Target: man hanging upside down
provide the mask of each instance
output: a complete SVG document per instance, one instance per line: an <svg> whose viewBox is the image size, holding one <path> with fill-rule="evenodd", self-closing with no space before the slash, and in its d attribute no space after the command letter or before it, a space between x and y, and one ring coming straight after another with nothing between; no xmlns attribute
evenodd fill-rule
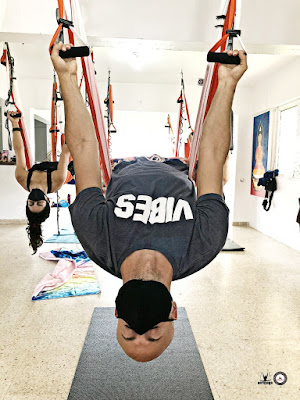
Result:
<svg viewBox="0 0 300 400"><path fill-rule="evenodd" d="M218 87L204 125L199 151L196 181L197 193L193 182L188 178L188 166L179 160L158 160L141 157L116 164L104 198L101 188L101 173L99 165L98 145L93 124L78 88L77 77L77 65L75 59L63 59L59 57L59 50L68 50L72 46L59 43L53 47L51 58L58 75L64 101L66 122L65 129L68 146L74 161L77 196L70 208L73 226L80 241L90 258L102 268L123 280L123 285L117 296L115 315L118 319L117 339L126 354L137 361L149 361L159 356L169 346L174 334L173 321L177 319L177 307L170 294L171 281L183 278L200 270L212 261L221 250L225 242L228 228L228 209L223 199L223 167L230 147L230 115L234 93L238 82L247 69L247 60L243 51L228 51L229 55L240 55L241 65L220 65Z"/></svg>

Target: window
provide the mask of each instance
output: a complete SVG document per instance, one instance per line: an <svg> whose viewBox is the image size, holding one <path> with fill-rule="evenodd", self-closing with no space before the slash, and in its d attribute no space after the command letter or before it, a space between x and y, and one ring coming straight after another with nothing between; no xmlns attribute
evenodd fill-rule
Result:
<svg viewBox="0 0 300 400"><path fill-rule="evenodd" d="M284 107L280 107L279 110L277 148L276 164L280 174L290 178L300 178L300 142L299 119L300 106L299 102Z"/></svg>

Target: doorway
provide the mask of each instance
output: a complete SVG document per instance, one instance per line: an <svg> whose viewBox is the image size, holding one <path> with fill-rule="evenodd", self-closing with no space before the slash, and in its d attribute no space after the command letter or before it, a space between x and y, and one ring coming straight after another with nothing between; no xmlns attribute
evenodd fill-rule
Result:
<svg viewBox="0 0 300 400"><path fill-rule="evenodd" d="M41 162L46 160L47 158L47 136L48 128L47 123L42 121L41 119L36 116L34 118L35 144L35 161L37 162Z"/></svg>

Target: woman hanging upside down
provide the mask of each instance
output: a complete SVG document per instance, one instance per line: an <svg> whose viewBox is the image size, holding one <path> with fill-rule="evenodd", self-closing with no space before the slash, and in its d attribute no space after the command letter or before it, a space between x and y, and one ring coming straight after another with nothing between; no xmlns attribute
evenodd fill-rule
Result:
<svg viewBox="0 0 300 400"><path fill-rule="evenodd" d="M26 213L28 220L28 225L26 229L29 237L29 244L32 248L35 254L37 250L43 243L41 224L50 216L50 201L46 193L53 193L60 189L66 180L69 170L72 174L72 168L69 164L70 152L66 144L63 145L59 162L43 162L35 165L27 171L24 148L19 126L19 118L13 117L18 112L8 112L8 119L11 121L13 129L13 146L16 157L16 167L15 176L17 181L25 190L30 192L26 204Z"/></svg>

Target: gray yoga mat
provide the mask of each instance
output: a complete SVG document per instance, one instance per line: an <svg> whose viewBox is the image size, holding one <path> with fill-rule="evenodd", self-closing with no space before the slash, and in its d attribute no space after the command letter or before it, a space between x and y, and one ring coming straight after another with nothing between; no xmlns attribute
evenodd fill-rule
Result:
<svg viewBox="0 0 300 400"><path fill-rule="evenodd" d="M173 341L161 356L147 363L140 363L131 359L123 352L116 339L116 327L117 321L114 316L114 308L95 308L70 391L68 400L180 400L184 399L191 400L214 400L195 340L184 308L178 308L178 319L175 323L175 333Z"/></svg>
<svg viewBox="0 0 300 400"><path fill-rule="evenodd" d="M222 250L223 251L242 251L246 248L240 246L240 245L231 240L232 239L227 238L226 241L226 242Z"/></svg>

